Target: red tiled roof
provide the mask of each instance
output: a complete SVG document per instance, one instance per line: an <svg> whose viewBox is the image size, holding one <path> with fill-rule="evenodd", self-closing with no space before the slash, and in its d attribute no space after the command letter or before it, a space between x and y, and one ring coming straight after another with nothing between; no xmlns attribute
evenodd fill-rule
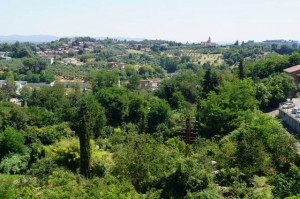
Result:
<svg viewBox="0 0 300 199"><path fill-rule="evenodd" d="M284 69L284 72L288 73L292 73L298 71L300 72L300 65L298 65L288 68Z"/></svg>

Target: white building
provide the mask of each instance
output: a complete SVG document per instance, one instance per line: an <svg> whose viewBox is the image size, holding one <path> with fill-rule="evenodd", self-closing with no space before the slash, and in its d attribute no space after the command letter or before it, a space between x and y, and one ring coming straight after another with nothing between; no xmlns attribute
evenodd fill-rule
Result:
<svg viewBox="0 0 300 199"><path fill-rule="evenodd" d="M16 94L18 94L19 95L22 88L26 85L27 85L27 81L15 81L16 87L17 85ZM6 85L6 80L0 80L0 87L3 87L1 86Z"/></svg>
<svg viewBox="0 0 300 199"><path fill-rule="evenodd" d="M53 57L45 56L40 56L40 60L41 59L46 62L52 64L54 63L54 58Z"/></svg>
<svg viewBox="0 0 300 199"><path fill-rule="evenodd" d="M6 52L0 52L0 58L7 60L11 60L12 58L4 55L6 55Z"/></svg>

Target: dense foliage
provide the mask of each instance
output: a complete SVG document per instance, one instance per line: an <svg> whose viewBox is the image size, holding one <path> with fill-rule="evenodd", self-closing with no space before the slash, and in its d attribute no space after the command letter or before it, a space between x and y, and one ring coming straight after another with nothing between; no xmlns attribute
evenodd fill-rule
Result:
<svg viewBox="0 0 300 199"><path fill-rule="evenodd" d="M276 106L290 97L295 97L297 89L293 79L281 71L286 68L300 63L300 52L293 46L242 43L229 46L205 47L198 44L185 44L168 41L118 41L113 39L97 40L87 37L72 39L64 38L54 42L42 44L0 44L0 50L8 53L14 59L8 61L0 60L0 75L5 81L0 90L0 198L212 198L298 198L300 193L299 147L297 138L288 133L277 118L263 112ZM53 86L35 87L28 85L18 90L14 80L26 80L32 82L53 82L54 74L58 78L86 80L89 87L83 89L77 84L63 84L57 83ZM46 49L57 50L67 45L78 48L78 54L71 52L59 55L54 65L44 62L35 55L36 49ZM83 63L77 65L64 65L59 61L67 57L75 57ZM13 97L21 101L20 105L9 102ZM123 63L118 69L107 66ZM91 50L91 45L97 45Z"/></svg>

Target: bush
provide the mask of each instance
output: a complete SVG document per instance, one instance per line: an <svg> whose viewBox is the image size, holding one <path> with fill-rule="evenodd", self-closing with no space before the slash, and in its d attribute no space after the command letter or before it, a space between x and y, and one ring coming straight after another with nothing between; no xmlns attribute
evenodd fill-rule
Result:
<svg viewBox="0 0 300 199"><path fill-rule="evenodd" d="M7 155L11 153L25 154L26 150L26 148L24 144L25 140L23 135L13 128L11 127L7 127L4 132L0 134L0 160Z"/></svg>
<svg viewBox="0 0 300 199"><path fill-rule="evenodd" d="M288 172L284 174L283 173L277 174L271 177L269 180L270 185L274 186L272 190L273 195L277 198L284 198L286 197L295 195L300 194L300 169L297 167L296 166L292 166Z"/></svg>
<svg viewBox="0 0 300 199"><path fill-rule="evenodd" d="M196 198L205 199L221 199L225 198L216 190L210 189L206 189L201 192L199 193L188 193L187 195L187 199L198 199Z"/></svg>
<svg viewBox="0 0 300 199"><path fill-rule="evenodd" d="M3 175L0 175L0 198L7 199L15 199L16 197L15 188L13 184L13 180L14 180L12 177Z"/></svg>
<svg viewBox="0 0 300 199"><path fill-rule="evenodd" d="M71 138L73 139L66 139L55 143L47 148L46 149L46 158L47 156L53 160L57 165L66 167L67 168L74 172L79 168L80 160L80 151L79 140L75 138Z"/></svg>
<svg viewBox="0 0 300 199"><path fill-rule="evenodd" d="M44 189L42 192L42 196L41 198L77 198L81 195L83 191L79 185L77 181L78 181L78 177L76 175L69 171L67 171L63 169L59 169L54 171L53 172L49 177L47 182L47 186L43 187Z"/></svg>
<svg viewBox="0 0 300 199"><path fill-rule="evenodd" d="M12 154L3 158L0 164L0 171L7 174L19 174L25 172L27 168L29 159L29 155Z"/></svg>
<svg viewBox="0 0 300 199"><path fill-rule="evenodd" d="M58 169L58 165L56 164L55 163L52 159L48 158L44 158L37 161L37 162L33 164L28 172L31 175L37 177L39 183L42 184L46 183L48 178L53 172L54 170Z"/></svg>
<svg viewBox="0 0 300 199"><path fill-rule="evenodd" d="M43 144L48 144L46 145L52 144L56 141L58 141L62 139L63 138L69 138L75 135L76 134L72 131L67 123L60 123L62 124L50 126L44 127L43 126L40 130L39 128L38 136Z"/></svg>

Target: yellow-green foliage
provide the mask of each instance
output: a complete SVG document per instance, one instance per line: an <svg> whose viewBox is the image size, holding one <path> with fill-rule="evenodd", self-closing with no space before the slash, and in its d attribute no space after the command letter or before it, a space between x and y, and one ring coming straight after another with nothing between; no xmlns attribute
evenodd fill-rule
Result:
<svg viewBox="0 0 300 199"><path fill-rule="evenodd" d="M13 176L8 175L4 175L0 174L0 198L6 198L8 199L17 197L14 191L14 189L13 182L17 179Z"/></svg>
<svg viewBox="0 0 300 199"><path fill-rule="evenodd" d="M80 160L80 147L78 138L73 138L69 139L65 139L45 148L46 152L46 157L52 159L59 165L64 166L70 170L75 171L79 168ZM95 145L95 141L91 139L90 143L91 147L91 164L92 174L97 175L103 175L105 171L110 169L113 164L112 158L112 154L106 151L101 150Z"/></svg>
<svg viewBox="0 0 300 199"><path fill-rule="evenodd" d="M77 171L76 170L79 166L80 154L79 139L73 138L69 139L65 139L55 143L55 144L48 146L50 147L45 147L46 155L55 161L58 165L65 166L73 171Z"/></svg>
<svg viewBox="0 0 300 199"><path fill-rule="evenodd" d="M285 199L300 199L300 194L299 194L295 196L288 197Z"/></svg>
<svg viewBox="0 0 300 199"><path fill-rule="evenodd" d="M255 196L258 198L271 199L273 198L271 188L271 186L267 184L267 178L263 176L262 177L256 176L253 179L253 183L255 187Z"/></svg>
<svg viewBox="0 0 300 199"><path fill-rule="evenodd" d="M121 134L122 132L121 128L114 128L114 133L117 134Z"/></svg>

